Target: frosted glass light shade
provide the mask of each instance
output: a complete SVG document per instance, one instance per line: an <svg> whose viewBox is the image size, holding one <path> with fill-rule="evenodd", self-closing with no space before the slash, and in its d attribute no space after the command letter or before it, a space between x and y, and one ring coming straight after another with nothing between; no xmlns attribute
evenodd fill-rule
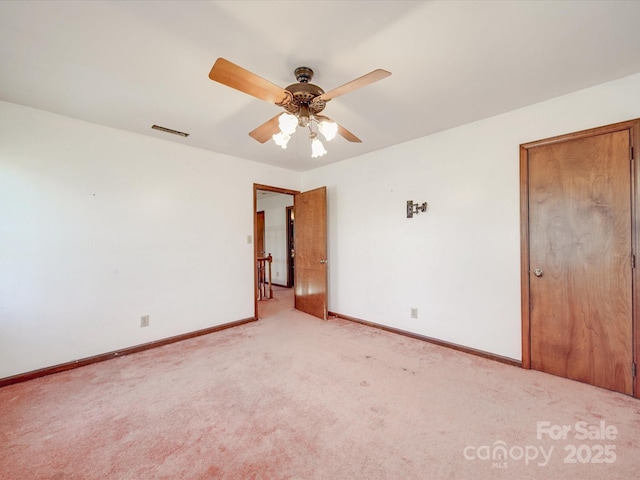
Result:
<svg viewBox="0 0 640 480"><path fill-rule="evenodd" d="M296 116L288 113L283 113L279 118L279 125L280 129L283 134L290 135L294 133L298 125L298 120Z"/></svg>
<svg viewBox="0 0 640 480"><path fill-rule="evenodd" d="M338 129L337 123L329 121L323 120L318 125L318 130L320 131L327 141L331 141L336 136Z"/></svg>
<svg viewBox="0 0 640 480"><path fill-rule="evenodd" d="M322 143L318 138L314 138L312 141L312 158L315 158L320 157L326 154L327 152Z"/></svg>
<svg viewBox="0 0 640 480"><path fill-rule="evenodd" d="M290 135L280 132L278 133L273 135L272 138L273 140L276 144L284 149L286 149L288 142L291 138Z"/></svg>

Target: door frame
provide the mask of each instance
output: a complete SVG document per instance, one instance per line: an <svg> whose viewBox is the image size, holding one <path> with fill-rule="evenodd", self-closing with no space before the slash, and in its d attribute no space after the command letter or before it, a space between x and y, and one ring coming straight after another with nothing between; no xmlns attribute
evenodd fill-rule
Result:
<svg viewBox="0 0 640 480"><path fill-rule="evenodd" d="M639 201L640 181L637 162L638 152L640 148L640 119L635 119L601 127L594 128L526 143L520 145L520 224L521 246L521 310L522 332L522 368L531 369L530 301L529 228L529 168L528 157L530 148L627 130L630 132L631 192L631 254L634 259L640 250L639 246L640 232L640 206ZM632 268L632 339L632 358L636 368L640 363L640 332L638 326L638 320L640 316L640 290L639 257L637 267ZM639 375L637 371L633 379L633 396L640 399L640 386Z"/></svg>
<svg viewBox="0 0 640 480"><path fill-rule="evenodd" d="M257 237L257 194L258 190L268 191L278 193L286 194L295 196L295 195L300 193L299 191L261 184L253 183L253 240L254 238L253 245L254 257L253 261L254 279L253 285L254 311L254 317L257 321L259 318L258 303L258 288L257 290L258 274L257 261L258 257L257 244L255 240Z"/></svg>

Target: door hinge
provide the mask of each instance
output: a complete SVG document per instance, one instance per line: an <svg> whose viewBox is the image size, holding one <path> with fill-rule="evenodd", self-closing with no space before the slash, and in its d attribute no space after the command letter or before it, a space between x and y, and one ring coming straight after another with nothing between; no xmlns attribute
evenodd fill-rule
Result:
<svg viewBox="0 0 640 480"><path fill-rule="evenodd" d="M634 158L634 151L633 146L630 146L630 160L633 160Z"/></svg>
<svg viewBox="0 0 640 480"><path fill-rule="evenodd" d="M636 259L635 255L632 254L631 259L631 267L632 269L636 268Z"/></svg>
<svg viewBox="0 0 640 480"><path fill-rule="evenodd" d="M636 363L634 363L636 362L632 363L632 375L635 379L636 375Z"/></svg>

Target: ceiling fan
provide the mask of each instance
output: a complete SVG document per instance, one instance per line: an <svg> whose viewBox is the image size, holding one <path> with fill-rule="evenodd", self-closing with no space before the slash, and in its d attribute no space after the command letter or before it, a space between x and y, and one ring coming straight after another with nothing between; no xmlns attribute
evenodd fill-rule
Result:
<svg viewBox="0 0 640 480"><path fill-rule="evenodd" d="M310 67L297 67L294 72L297 83L288 86L284 89L223 58L217 58L209 74L210 79L265 101L284 108L285 112L277 115L250 132L249 135L260 143L264 143L270 139L283 148L287 146L291 134L300 126L309 129L309 135L312 140L312 157L323 156L327 152L312 127L314 123L318 131L329 141L338 133L350 142L362 142L352 133L326 116L319 114L324 110L326 103L332 99L385 78L392 74L386 70L378 69L327 92L310 82L314 73Z"/></svg>

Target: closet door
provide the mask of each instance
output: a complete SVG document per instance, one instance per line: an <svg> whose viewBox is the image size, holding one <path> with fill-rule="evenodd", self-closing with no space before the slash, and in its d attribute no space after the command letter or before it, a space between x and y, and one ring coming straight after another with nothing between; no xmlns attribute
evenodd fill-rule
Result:
<svg viewBox="0 0 640 480"><path fill-rule="evenodd" d="M528 297L527 301L528 337L529 363L523 357L523 363L534 369L628 394L633 394L633 241L633 168L630 156L631 133L628 128L605 132L595 130L588 135L569 136L526 146L523 164L527 195L526 202L528 255L524 262L523 282L527 282Z"/></svg>

